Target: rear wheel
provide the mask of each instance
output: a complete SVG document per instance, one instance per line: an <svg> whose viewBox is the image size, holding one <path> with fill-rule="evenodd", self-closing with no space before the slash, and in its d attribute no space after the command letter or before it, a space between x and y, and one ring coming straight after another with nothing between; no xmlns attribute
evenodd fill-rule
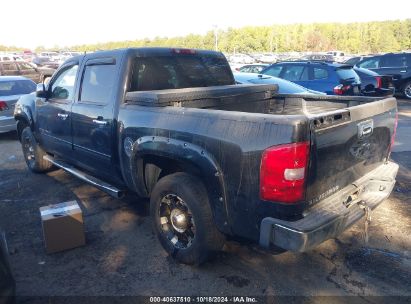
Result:
<svg viewBox="0 0 411 304"><path fill-rule="evenodd" d="M411 99L411 81L410 81L404 85L403 92L404 96L408 99Z"/></svg>
<svg viewBox="0 0 411 304"><path fill-rule="evenodd" d="M43 156L46 154L42 148L38 144L29 126L27 126L22 130L21 135L21 141L23 153L26 162L29 169L34 172L38 173L45 172L51 169L53 166L51 163L43 159Z"/></svg>
<svg viewBox="0 0 411 304"><path fill-rule="evenodd" d="M150 212L153 219L154 229L160 242L167 253L181 263L198 265L206 261L222 248L224 241L223 235L219 232L214 224L211 210L206 190L202 182L195 177L185 173L176 173L164 177L156 184L151 195L150 206Z"/></svg>

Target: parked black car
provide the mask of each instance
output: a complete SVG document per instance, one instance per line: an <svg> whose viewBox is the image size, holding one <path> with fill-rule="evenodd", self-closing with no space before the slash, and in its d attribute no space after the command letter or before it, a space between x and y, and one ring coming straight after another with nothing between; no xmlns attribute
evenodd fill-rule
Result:
<svg viewBox="0 0 411 304"><path fill-rule="evenodd" d="M15 294L15 282L13 277L11 273L10 266L8 259L8 254L7 245L4 232L0 231L0 304L8 304L13 303Z"/></svg>
<svg viewBox="0 0 411 304"><path fill-rule="evenodd" d="M4 61L0 63L0 76L23 76L28 78L32 80L37 83L41 83L45 79L52 76L56 69L48 68L36 67L27 62L23 61Z"/></svg>
<svg viewBox="0 0 411 304"><path fill-rule="evenodd" d="M370 55L366 55L368 56L358 56L350 58L344 62L342 63L349 65L353 65L353 66L357 64L359 62L365 59L370 57Z"/></svg>
<svg viewBox="0 0 411 304"><path fill-rule="evenodd" d="M351 66L342 64L317 61L298 61L294 62L282 62L274 64L263 70L260 74L265 74L285 79L296 83L306 88L317 91L323 92L329 95L347 95L352 96L361 94L361 84L360 79Z"/></svg>
<svg viewBox="0 0 411 304"><path fill-rule="evenodd" d="M360 78L361 82L361 93L365 96L385 96L394 95L395 89L393 83L392 76L384 75L380 75L377 73L367 69L354 67L354 70Z"/></svg>
<svg viewBox="0 0 411 304"><path fill-rule="evenodd" d="M365 59L357 63L355 67L365 68L373 71L381 75L391 75L393 78L393 83L395 87L396 92L404 94L405 98L411 99L411 53L388 53L388 54L373 56Z"/></svg>

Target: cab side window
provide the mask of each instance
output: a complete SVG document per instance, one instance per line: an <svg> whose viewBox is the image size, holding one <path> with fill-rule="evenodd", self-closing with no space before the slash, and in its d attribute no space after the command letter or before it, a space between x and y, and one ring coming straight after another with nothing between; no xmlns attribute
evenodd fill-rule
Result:
<svg viewBox="0 0 411 304"><path fill-rule="evenodd" d="M98 65L90 65L86 66L84 72L82 80L80 99L78 99L82 102L94 103L103 104L107 104L110 102L113 92L115 80L117 76L116 69L116 65L112 64L100 64Z"/></svg>
<svg viewBox="0 0 411 304"><path fill-rule="evenodd" d="M327 70L323 68L319 68L315 67L314 69L313 67L313 79L316 80L327 79L328 77L328 72Z"/></svg>
<svg viewBox="0 0 411 304"><path fill-rule="evenodd" d="M78 65L75 65L68 67L64 70L58 76L51 85L50 90L51 93L50 98L53 99L65 100L69 100L73 99L74 93L74 88L76 76L78 68Z"/></svg>

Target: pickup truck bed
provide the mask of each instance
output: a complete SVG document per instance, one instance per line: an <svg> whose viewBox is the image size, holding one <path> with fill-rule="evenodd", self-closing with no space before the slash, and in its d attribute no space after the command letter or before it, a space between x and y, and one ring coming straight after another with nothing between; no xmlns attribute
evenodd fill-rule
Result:
<svg viewBox="0 0 411 304"><path fill-rule="evenodd" d="M389 195L395 182L397 166L388 160L395 133L397 114L395 98L346 97L307 95L280 95L276 85L236 85L228 64L222 54L209 51L162 49L127 49L107 52L99 52L74 58L65 63L53 77L48 87L20 99L16 107L15 113L27 163L33 171L43 171L50 168L50 161L63 167L73 167L76 175L96 185L101 181L101 189L125 188L141 196L150 198L155 230L164 248L182 263L200 263L221 247L223 235L258 242L266 248L272 244L289 250L304 251L329 238L337 235L361 217L364 208L373 208ZM100 90L112 89L104 96L95 89L89 91L90 100L84 100L82 92L89 90L88 74L95 73L90 79L93 83L104 70L111 70L105 77L106 84ZM59 77L64 79L67 73L74 82L73 87L58 87ZM150 71L150 81L144 80L146 71ZM171 71L166 80L164 69ZM39 157L46 162L41 164L36 161ZM151 64L157 72L153 74Z"/></svg>

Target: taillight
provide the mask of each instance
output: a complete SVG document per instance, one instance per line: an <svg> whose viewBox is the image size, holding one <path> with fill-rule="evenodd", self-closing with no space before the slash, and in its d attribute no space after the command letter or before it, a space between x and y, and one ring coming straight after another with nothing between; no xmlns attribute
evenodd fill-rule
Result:
<svg viewBox="0 0 411 304"><path fill-rule="evenodd" d="M8 110L8 106L6 102L4 101L0 101L0 111L3 111Z"/></svg>
<svg viewBox="0 0 411 304"><path fill-rule="evenodd" d="M260 199L268 201L274 201L288 203L295 203L302 200L305 195L305 185L306 173L309 157L309 142L301 142L270 147L263 152L260 169Z"/></svg>
<svg viewBox="0 0 411 304"><path fill-rule="evenodd" d="M336 95L342 95L346 92L352 87L349 85L343 86L345 85L339 84L341 85L337 85L333 90Z"/></svg>
<svg viewBox="0 0 411 304"><path fill-rule="evenodd" d="M374 77L376 78L376 88L382 88L382 78L379 76Z"/></svg>
<svg viewBox="0 0 411 304"><path fill-rule="evenodd" d="M389 150L389 155L391 152L395 142L396 132L398 124L398 112L396 112L394 126L393 133L392 133L390 145Z"/></svg>

